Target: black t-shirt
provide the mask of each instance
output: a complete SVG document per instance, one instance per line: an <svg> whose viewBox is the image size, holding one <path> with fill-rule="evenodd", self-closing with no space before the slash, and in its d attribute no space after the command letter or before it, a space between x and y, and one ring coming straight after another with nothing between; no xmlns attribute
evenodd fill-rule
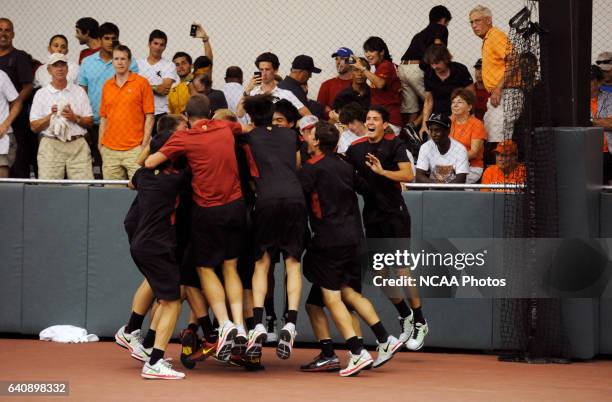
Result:
<svg viewBox="0 0 612 402"><path fill-rule="evenodd" d="M32 83L34 76L32 64L32 59L30 55L22 50L15 49L6 55L0 57L0 70L4 71L9 77L18 92L22 90L24 84Z"/></svg>
<svg viewBox="0 0 612 402"><path fill-rule="evenodd" d="M154 170L141 168L134 174L132 181L138 192L138 222L130 245L131 249L141 253L159 255L175 251L176 245L175 212L180 191L188 182L188 176L185 170L176 170L172 168L161 170Z"/></svg>
<svg viewBox="0 0 612 402"><path fill-rule="evenodd" d="M425 91L431 92L433 97L433 108L432 113L439 113L451 115L451 93L457 88L463 88L473 83L473 80L466 66L460 63L454 62L449 63L450 75L444 82L438 77L433 69L426 69L424 78Z"/></svg>
<svg viewBox="0 0 612 402"><path fill-rule="evenodd" d="M408 48L400 60L422 60L426 51L429 46L433 45L436 39L440 39L446 46L448 42L448 30L446 26L436 23L430 23L425 29L414 35Z"/></svg>
<svg viewBox="0 0 612 402"><path fill-rule="evenodd" d="M357 175L352 166L336 154L313 156L302 168L300 172L300 178L309 206L310 223L313 244L324 248L357 245L363 237L362 228L357 198L355 192L365 186L365 181Z"/></svg>
<svg viewBox="0 0 612 402"><path fill-rule="evenodd" d="M227 101L224 94L221 90L211 89L209 93L206 94L210 101L210 110L211 116L219 109L227 109L228 107Z"/></svg>
<svg viewBox="0 0 612 402"><path fill-rule="evenodd" d="M292 199L298 202L304 203L303 192L297 175L296 158L297 142L298 140L294 130L272 126L257 127L248 134L239 139L246 141L245 148L246 155L249 162L250 172L256 183L257 205L271 200L284 199Z"/></svg>
<svg viewBox="0 0 612 402"><path fill-rule="evenodd" d="M369 152L380 160L383 169L391 171L399 170L398 163L409 162L405 143L393 134L387 134L377 143L370 143L367 137L355 141L347 150L346 157L360 176L366 180L368 190L364 195L363 219L365 224L384 221L391 218L395 215L408 213L402 194L400 183L389 179L373 172L366 164L366 156Z"/></svg>
<svg viewBox="0 0 612 402"><path fill-rule="evenodd" d="M291 91L304 105L307 105L308 101L306 93L303 90L299 82L287 75L278 85L279 88Z"/></svg>

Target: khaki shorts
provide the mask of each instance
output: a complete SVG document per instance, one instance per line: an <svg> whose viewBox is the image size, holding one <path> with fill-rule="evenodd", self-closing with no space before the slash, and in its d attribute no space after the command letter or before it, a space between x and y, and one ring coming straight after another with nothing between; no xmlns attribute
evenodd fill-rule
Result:
<svg viewBox="0 0 612 402"><path fill-rule="evenodd" d="M13 133L7 133L9 140L9 147L8 154L0 154L0 167L11 167L15 161L17 148L17 144L15 136Z"/></svg>
<svg viewBox="0 0 612 402"><path fill-rule="evenodd" d="M138 157L141 151L141 147L137 146L128 150L115 150L102 146L100 151L102 158L102 171L104 180L130 180L134 174L141 166L136 163Z"/></svg>
<svg viewBox="0 0 612 402"><path fill-rule="evenodd" d="M402 64L398 66L398 73L401 83L401 92L402 98L401 113L416 113L420 110L419 99L424 100L425 96L424 79L424 72L420 68L418 64Z"/></svg>
<svg viewBox="0 0 612 402"><path fill-rule="evenodd" d="M63 142L57 139L46 137L42 137L39 145L37 158L38 166L38 174L40 179L60 180L66 178L74 180L93 180L92 161L89 146L84 137L81 137L69 142Z"/></svg>

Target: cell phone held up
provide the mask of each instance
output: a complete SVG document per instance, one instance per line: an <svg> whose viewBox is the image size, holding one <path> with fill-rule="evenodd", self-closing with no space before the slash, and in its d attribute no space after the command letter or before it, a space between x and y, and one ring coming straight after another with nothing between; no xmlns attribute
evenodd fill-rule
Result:
<svg viewBox="0 0 612 402"><path fill-rule="evenodd" d="M197 28L198 28L196 24L192 24L190 27L190 36L192 37L196 37L197 32Z"/></svg>

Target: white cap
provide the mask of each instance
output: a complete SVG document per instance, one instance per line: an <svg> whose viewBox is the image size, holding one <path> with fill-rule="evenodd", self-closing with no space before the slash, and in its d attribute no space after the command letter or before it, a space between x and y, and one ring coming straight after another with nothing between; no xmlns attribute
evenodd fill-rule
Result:
<svg viewBox="0 0 612 402"><path fill-rule="evenodd" d="M67 63L68 63L68 59L67 56L61 53L54 53L50 55L48 59L48 65L52 65L60 61Z"/></svg>
<svg viewBox="0 0 612 402"><path fill-rule="evenodd" d="M319 120L316 116L312 115L308 115L301 118L298 123L300 130L302 130L313 127Z"/></svg>

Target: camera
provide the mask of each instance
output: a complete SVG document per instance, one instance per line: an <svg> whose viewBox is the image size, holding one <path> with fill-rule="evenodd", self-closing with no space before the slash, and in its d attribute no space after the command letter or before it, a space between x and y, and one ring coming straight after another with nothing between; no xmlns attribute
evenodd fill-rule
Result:
<svg viewBox="0 0 612 402"><path fill-rule="evenodd" d="M196 24L192 24L190 27L190 36L192 37L196 37L197 32L197 28L198 28Z"/></svg>
<svg viewBox="0 0 612 402"><path fill-rule="evenodd" d="M353 56L351 56L347 58L346 57L345 62L350 65L351 65L356 63L357 61L355 57Z"/></svg>

